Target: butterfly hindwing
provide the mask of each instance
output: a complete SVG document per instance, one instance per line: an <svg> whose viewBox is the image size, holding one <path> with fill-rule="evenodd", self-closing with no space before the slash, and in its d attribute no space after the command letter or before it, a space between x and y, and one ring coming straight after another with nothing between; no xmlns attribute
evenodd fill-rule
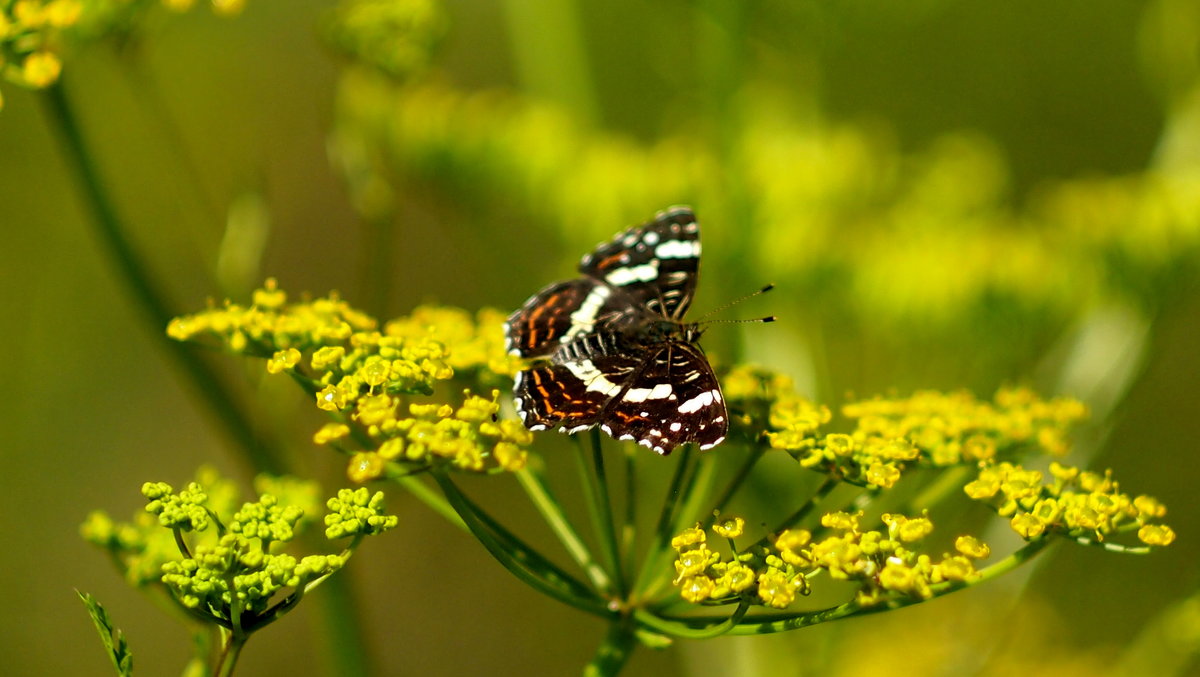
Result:
<svg viewBox="0 0 1200 677"><path fill-rule="evenodd" d="M703 449L711 448L724 440L728 429L727 413L718 382L702 352L690 343L674 341L660 345L648 358L626 388L606 406L601 427L615 439L632 440L664 455L683 443L695 442Z"/></svg>
<svg viewBox="0 0 1200 677"><path fill-rule="evenodd" d="M536 430L559 426L564 432L575 432L592 427L600 420L606 406L622 389L628 378L640 366L637 359L622 355L579 355L558 363L534 367L518 373L514 389L516 409L527 427Z"/></svg>

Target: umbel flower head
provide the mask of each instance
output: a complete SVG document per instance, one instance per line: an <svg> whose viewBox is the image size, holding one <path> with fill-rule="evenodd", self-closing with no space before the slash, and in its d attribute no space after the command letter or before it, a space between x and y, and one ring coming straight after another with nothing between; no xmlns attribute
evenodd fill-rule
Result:
<svg viewBox="0 0 1200 677"><path fill-rule="evenodd" d="M1152 546L1168 546L1175 538L1174 530L1160 522L1167 509L1157 499L1143 495L1133 497L1121 491L1110 470L1101 474L1051 462L1049 477L1039 470L1028 470L1017 464L1003 463L983 463L976 479L966 485L963 490L968 496L991 506L1003 517L1007 517L1013 530L1026 540L1033 540L1051 532L1079 539L1092 539L1100 543L1115 535L1136 530L1139 541Z"/></svg>
<svg viewBox="0 0 1200 677"><path fill-rule="evenodd" d="M831 413L787 389L779 389L769 407L766 422L771 431L767 434L771 447L787 451L804 467L817 469L856 485L888 489L896 484L906 470L917 467L943 467L991 462L1004 458L1014 459L1040 452L1060 456L1068 451L1067 431L1086 416L1087 410L1080 402L1066 398L1043 400L1025 388L1002 388L989 403L978 400L968 392L944 393L923 391L906 398L878 398L846 404L841 413L857 425L848 433L819 434L819 428L831 419Z"/></svg>
<svg viewBox="0 0 1200 677"><path fill-rule="evenodd" d="M313 393L316 406L335 418L317 431L313 440L349 454L348 476L357 483L443 462L468 471L515 470L522 468L531 435L514 419L499 419L498 391L490 386L507 383L519 365L504 349L501 313L486 308L473 317L460 309L425 306L383 325L334 295L292 304L270 279L247 307L232 303L173 320L167 334L178 340L216 341L235 352L265 358L269 374L288 373ZM438 383L451 381L490 389L490 400L466 390L457 405L424 401L416 396L433 395Z"/></svg>
<svg viewBox="0 0 1200 677"><path fill-rule="evenodd" d="M799 596L808 595L821 574L834 581L850 581L859 584L855 602L863 607L904 598L921 600L932 596L935 584L970 581L977 576L973 561L989 554L988 546L969 536L956 542L956 552L935 556L922 551L921 543L933 530L933 522L926 517L911 517L898 514L883 514L884 529L867 530L860 527L862 513L832 512L821 517L819 536L806 529L786 529L743 550L737 550L727 524L741 522L740 518L728 518L711 527L713 533L731 540L731 555L717 554L707 543L707 533L699 524L681 533L671 543L677 551L675 584L685 600L695 603L725 603L742 599L758 605L780 609L789 607Z"/></svg>
<svg viewBox="0 0 1200 677"><path fill-rule="evenodd" d="M116 523L102 513L92 513L81 529L87 540L106 549L126 571L126 578L140 585L161 584L180 605L207 621L246 635L278 618L315 586L346 564L361 539L396 527L397 518L383 513L383 493L369 494L366 489L341 491L328 505L326 536L331 539L354 538L341 553L297 557L282 550L313 518L315 484L287 478L259 478L256 485L280 489L280 494L262 493L257 500L234 508L232 485L205 468L184 490L177 492L164 482L147 482L141 491L148 501L143 515L127 525Z"/></svg>
<svg viewBox="0 0 1200 677"><path fill-rule="evenodd" d="M950 553L924 545L935 528L926 511L920 514L884 513L875 528L867 528L869 509L826 511L813 525L803 522L838 483L864 488L853 505L867 508L875 496L894 487L911 469L944 470L957 466L976 469L975 479L958 484L968 496L993 508L1034 548L1055 535L1093 544L1133 530L1144 545L1163 546L1174 540L1174 531L1159 522L1166 509L1153 497L1124 495L1110 472L1087 472L1052 461L1048 475L1022 467L1021 461L1038 456L1062 457L1069 449L1069 429L1088 413L1082 403L1066 398L1046 400L1023 388L1002 388L989 403L964 392L946 394L928 391L901 398L878 398L846 404L840 411L854 426L846 432L823 432L833 412L796 394L789 380L755 367L734 367L726 381L726 399L745 439L756 442L765 432L765 444L788 453L802 466L827 476L816 495L782 527L754 543L738 546L746 524L740 517L724 516L707 526L699 524L676 535L670 544L676 551L674 583L682 599L694 603L756 605L784 609L825 581L851 582L857 586L852 600L837 609L844 611L920 601L981 579L985 574L976 564L991 557L991 547L976 535L959 534ZM1015 555L988 566L999 572L1023 560ZM710 532L728 543L727 549L709 544ZM921 494L936 501L953 495L950 491ZM1146 548L1111 547L1129 552L1144 552Z"/></svg>

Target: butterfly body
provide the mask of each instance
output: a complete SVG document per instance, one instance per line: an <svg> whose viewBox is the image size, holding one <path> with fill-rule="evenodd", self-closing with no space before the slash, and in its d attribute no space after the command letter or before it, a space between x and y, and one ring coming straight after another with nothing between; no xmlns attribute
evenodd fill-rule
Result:
<svg viewBox="0 0 1200 677"><path fill-rule="evenodd" d="M690 208L675 207L659 212L653 221L624 231L582 258L579 269L583 277L548 285L508 318L506 329L509 352L545 361L519 373L514 386L515 405L526 426L535 431L557 426L563 432L574 433L597 425L615 439L635 441L664 455L683 443L695 442L704 450L723 442L728 426L727 413L715 375L698 345L701 327L682 321L696 286L700 252L699 227Z"/></svg>

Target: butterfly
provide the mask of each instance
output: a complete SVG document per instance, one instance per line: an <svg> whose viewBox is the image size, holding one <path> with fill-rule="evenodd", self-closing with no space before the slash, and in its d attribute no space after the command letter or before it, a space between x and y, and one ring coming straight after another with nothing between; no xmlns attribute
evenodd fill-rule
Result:
<svg viewBox="0 0 1200 677"><path fill-rule="evenodd" d="M677 206L658 212L650 222L627 229L582 258L578 268L583 277L553 283L538 292L506 320L506 344L510 353L540 361L517 375L514 386L514 404L522 420L531 431L553 427L570 434L598 426L614 439L635 441L665 456L683 443L695 443L705 450L722 443L728 431L728 414L717 378L697 342L702 331L698 325L682 322L696 287L700 253L699 225L690 207Z"/></svg>

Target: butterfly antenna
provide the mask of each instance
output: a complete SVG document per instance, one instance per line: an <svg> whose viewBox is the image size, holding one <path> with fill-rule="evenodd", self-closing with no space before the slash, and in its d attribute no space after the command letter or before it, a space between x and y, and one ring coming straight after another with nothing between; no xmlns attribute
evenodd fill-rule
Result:
<svg viewBox="0 0 1200 677"><path fill-rule="evenodd" d="M702 321L706 318L712 315L725 310L735 305L757 296L771 291L775 286L773 283L766 285L760 289L728 302L712 310L697 318L697 322ZM768 316L749 320L733 320L711 321L708 323L741 322L772 322L776 320L776 316Z"/></svg>

